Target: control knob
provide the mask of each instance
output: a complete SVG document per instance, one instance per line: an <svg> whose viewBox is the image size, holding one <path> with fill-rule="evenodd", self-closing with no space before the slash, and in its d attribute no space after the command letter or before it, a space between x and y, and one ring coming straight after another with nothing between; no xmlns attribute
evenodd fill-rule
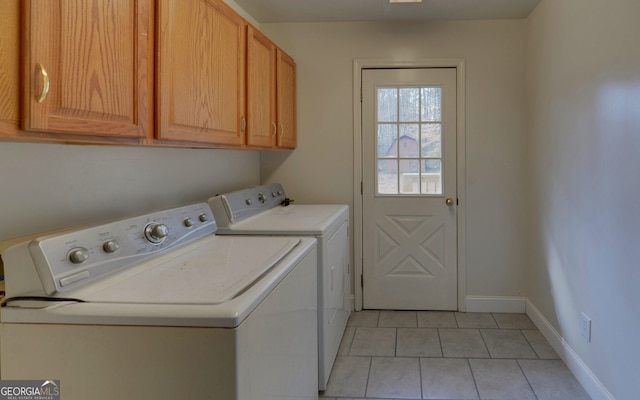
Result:
<svg viewBox="0 0 640 400"><path fill-rule="evenodd" d="M82 247L76 247L78 248L73 248L69 253L68 257L71 262L75 264L80 264L87 260L89 257L89 253L87 249Z"/></svg>
<svg viewBox="0 0 640 400"><path fill-rule="evenodd" d="M113 253L118 250L120 246L118 242L114 240L109 240L103 244L103 250L107 253Z"/></svg>
<svg viewBox="0 0 640 400"><path fill-rule="evenodd" d="M167 237L169 233L169 229L165 224L157 223L151 223L146 226L144 232L145 236L149 242L156 244L160 243Z"/></svg>
<svg viewBox="0 0 640 400"><path fill-rule="evenodd" d="M203 214L200 214L198 218L200 222L204 222L203 223L208 221L208 217L205 213L201 213Z"/></svg>
<svg viewBox="0 0 640 400"><path fill-rule="evenodd" d="M194 224L194 222L192 218L188 217L186 218L185 218L183 222L185 226L189 228L193 226Z"/></svg>
<svg viewBox="0 0 640 400"><path fill-rule="evenodd" d="M259 194L258 192L258 199L261 203L265 203L266 199L265 195L264 194L260 192Z"/></svg>

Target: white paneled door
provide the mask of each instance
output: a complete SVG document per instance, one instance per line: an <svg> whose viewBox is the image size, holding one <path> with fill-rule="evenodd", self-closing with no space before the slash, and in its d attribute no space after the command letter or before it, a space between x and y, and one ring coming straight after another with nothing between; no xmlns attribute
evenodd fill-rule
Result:
<svg viewBox="0 0 640 400"><path fill-rule="evenodd" d="M366 69L362 71L363 231L363 309L457 310L457 234L456 230L457 204L456 173L456 68L424 68L420 69Z"/></svg>

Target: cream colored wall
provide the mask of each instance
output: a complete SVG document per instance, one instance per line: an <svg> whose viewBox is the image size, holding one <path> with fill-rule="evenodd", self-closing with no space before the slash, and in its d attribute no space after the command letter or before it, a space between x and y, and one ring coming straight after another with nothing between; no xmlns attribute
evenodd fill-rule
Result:
<svg viewBox="0 0 640 400"><path fill-rule="evenodd" d="M463 58L466 63L466 156L467 172L466 192L467 232L467 294L482 296L511 296L524 295L525 237L525 147L524 56L525 22L521 20L499 21L406 23L396 24L368 23L308 23L262 24L261 29L296 59L297 66L298 148L293 152L263 152L261 162L261 178L264 183L278 181L283 183L289 194L299 203L345 203L353 207L353 187L360 184L353 181L353 60L363 58L392 59Z"/></svg>
<svg viewBox="0 0 640 400"><path fill-rule="evenodd" d="M636 399L640 390L638 375L640 316L640 181L639 177L640 131L640 28L640 2L633 0L588 1L580 0L543 0L529 19L527 46L527 80L530 118L529 147L532 202L532 263L527 277L529 297L615 399ZM579 333L581 311L592 317L592 340L589 344Z"/></svg>
<svg viewBox="0 0 640 400"><path fill-rule="evenodd" d="M0 241L39 232L80 224L102 223L111 220L202 201L214 194L259 184L259 152L252 151L123 147L111 146L84 146L49 144L0 142Z"/></svg>

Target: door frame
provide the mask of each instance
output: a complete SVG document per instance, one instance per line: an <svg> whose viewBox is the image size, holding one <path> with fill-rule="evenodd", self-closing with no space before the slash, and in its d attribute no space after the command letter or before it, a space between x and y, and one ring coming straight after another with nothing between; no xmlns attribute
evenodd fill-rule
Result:
<svg viewBox="0 0 640 400"><path fill-rule="evenodd" d="M361 279L363 272L363 197L361 188L363 176L362 171L362 121L361 102L362 70L380 68L456 68L457 108L456 112L457 128L456 136L457 146L457 194L458 198L457 221L457 251L458 311L466 311L466 233L466 207L465 130L465 60L458 58L436 58L432 59L399 60L387 59L355 59L353 65L353 108L354 112L353 141L354 153L353 176L354 222L353 226L354 254L354 307L356 311L362 310L363 300L363 289L361 285Z"/></svg>

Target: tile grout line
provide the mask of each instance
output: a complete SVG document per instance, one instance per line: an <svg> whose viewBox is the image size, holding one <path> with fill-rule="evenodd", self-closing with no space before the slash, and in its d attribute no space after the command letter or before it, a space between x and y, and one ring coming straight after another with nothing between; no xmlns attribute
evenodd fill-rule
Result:
<svg viewBox="0 0 640 400"><path fill-rule="evenodd" d="M444 358L444 351L442 343L441 335L440 334L440 329L442 328L435 328L437 329L438 339L440 347L441 357Z"/></svg>
<svg viewBox="0 0 640 400"><path fill-rule="evenodd" d="M527 342L535 354L537 358L538 359L542 359L536 350L534 346L524 333L524 329L520 329L520 332Z"/></svg>
<svg viewBox="0 0 640 400"><path fill-rule="evenodd" d="M368 397L367 396L368 386L370 378L372 365L373 357L372 355L370 358L369 356L369 365L368 369L367 380L365 385L364 398Z"/></svg>
<svg viewBox="0 0 640 400"><path fill-rule="evenodd" d="M482 329L478 329L479 333L484 345L488 355L489 355L488 359L493 359L495 358L489 349L486 343L486 340L483 334Z"/></svg>
<svg viewBox="0 0 640 400"><path fill-rule="evenodd" d="M398 355L398 328L394 328L395 332L395 338L394 357L397 357Z"/></svg>
<svg viewBox="0 0 640 400"><path fill-rule="evenodd" d="M516 359L515 358L516 363L518 366L525 379L531 390L531 391L536 399L538 399L538 397L529 380L520 363L520 360Z"/></svg>
<svg viewBox="0 0 640 400"><path fill-rule="evenodd" d="M466 360L471 374L475 389L476 389L476 393L478 397L478 399L481 399L480 392L479 394L479 389L477 383L473 370L470 363L470 358L467 358Z"/></svg>
<svg viewBox="0 0 640 400"><path fill-rule="evenodd" d="M424 392L422 374L422 358L418 357L418 367L419 371L420 389L420 399L424 399Z"/></svg>
<svg viewBox="0 0 640 400"><path fill-rule="evenodd" d="M489 349L487 345L484 337L480 328L478 328L478 331L482 340L484 346L486 351L489 356L488 359L494 359L494 358Z"/></svg>
<svg viewBox="0 0 640 400"><path fill-rule="evenodd" d="M501 329L500 325L495 318L494 313L490 313L492 319L496 325L497 328L500 329Z"/></svg>

